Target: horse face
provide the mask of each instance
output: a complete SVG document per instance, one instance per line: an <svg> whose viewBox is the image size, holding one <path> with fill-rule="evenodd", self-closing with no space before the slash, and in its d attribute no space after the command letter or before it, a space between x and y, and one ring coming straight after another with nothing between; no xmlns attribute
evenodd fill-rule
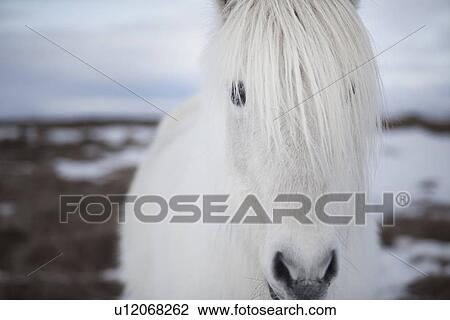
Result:
<svg viewBox="0 0 450 320"><path fill-rule="evenodd" d="M373 57L369 40L353 6L357 1L286 0L282 2L267 0L251 1L229 0L223 7L224 22L212 47L216 49L213 63L219 80L211 82L217 84L220 110L224 112L226 148L232 170L247 190L262 199L266 208L273 208L273 200L280 194L305 194L313 201L324 193L342 190L359 190L365 181L364 163L368 157L367 146L372 143L370 135L377 132L377 118L371 93L378 90L376 67L342 78L343 74L356 68L358 64ZM291 220L278 225L267 226L261 246L260 268L268 284L268 291L273 299L315 299L327 297L328 288L338 282L341 257L339 243L341 229L319 223L312 212L313 225L306 226Z"/></svg>
<svg viewBox="0 0 450 320"><path fill-rule="evenodd" d="M224 0L219 2L223 19L223 24L211 46L211 69L215 77L207 84L218 90L212 95L218 99L219 108L224 114L228 161L245 184L269 197L281 192L301 192L313 195L318 195L333 187L334 180L346 180L335 172L350 174L344 167L366 151L352 147L357 129L341 126L346 120L364 124L365 118L358 113L361 103L367 87L351 77L347 77L327 90L321 90L366 59L365 54L371 55L370 45L364 35L359 39L357 33L364 34L365 30L361 27L353 6L357 1L336 1L288 0L281 3L267 0ZM337 159L337 153L348 155L348 160L344 157ZM373 123L365 123L369 131ZM367 119L373 115L364 111ZM347 146L342 146L343 141L347 142ZM348 43L353 44L350 51Z"/></svg>

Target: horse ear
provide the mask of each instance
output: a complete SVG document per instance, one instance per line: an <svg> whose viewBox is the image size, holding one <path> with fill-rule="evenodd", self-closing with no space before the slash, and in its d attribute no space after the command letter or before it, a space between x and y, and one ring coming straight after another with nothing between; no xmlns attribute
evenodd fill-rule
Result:
<svg viewBox="0 0 450 320"><path fill-rule="evenodd" d="M216 3L217 1L220 9L221 10L223 10L229 1L230 0L216 0Z"/></svg>
<svg viewBox="0 0 450 320"><path fill-rule="evenodd" d="M227 5L228 5L231 0L215 0L216 4L217 2L219 12L223 19L225 21L228 14L228 10L226 10Z"/></svg>
<svg viewBox="0 0 450 320"><path fill-rule="evenodd" d="M361 0L350 0L353 5L357 8L359 7L360 1Z"/></svg>

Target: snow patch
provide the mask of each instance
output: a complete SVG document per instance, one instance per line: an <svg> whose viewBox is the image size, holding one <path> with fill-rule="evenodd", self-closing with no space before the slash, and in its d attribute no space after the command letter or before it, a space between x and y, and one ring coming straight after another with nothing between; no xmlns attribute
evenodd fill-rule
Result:
<svg viewBox="0 0 450 320"><path fill-rule="evenodd" d="M407 286L415 281L432 274L450 274L449 268L444 268L439 264L438 259L450 259L450 246L446 243L430 240L420 240L407 237L402 237L397 240L392 248L385 248L382 253L381 258L383 273L380 293L380 297L384 299L397 299L407 297Z"/></svg>
<svg viewBox="0 0 450 320"><path fill-rule="evenodd" d="M52 129L47 132L46 137L46 141L57 145L63 145L68 144L81 143L84 137L83 135L83 131L79 129Z"/></svg>
<svg viewBox="0 0 450 320"><path fill-rule="evenodd" d="M6 126L4 127L0 127L0 141L3 140L17 140L20 136L20 131L18 127L14 126Z"/></svg>
<svg viewBox="0 0 450 320"><path fill-rule="evenodd" d="M0 216L4 216L7 217L12 216L15 212L15 208L14 204L4 202L6 203L0 203Z"/></svg>
<svg viewBox="0 0 450 320"><path fill-rule="evenodd" d="M133 147L117 153L111 153L99 160L91 161L79 161L59 158L54 161L55 170L59 176L68 180L76 181L85 180L93 180L98 179L121 169L137 166L141 159L145 150L141 148L135 148Z"/></svg>
<svg viewBox="0 0 450 320"><path fill-rule="evenodd" d="M419 202L426 200L441 203L447 203L450 192L450 139L445 135L435 135L419 129L403 129L388 132L384 136L384 143L379 166L372 189L374 198L381 199L382 192L401 192L405 191L411 193L413 204Z"/></svg>

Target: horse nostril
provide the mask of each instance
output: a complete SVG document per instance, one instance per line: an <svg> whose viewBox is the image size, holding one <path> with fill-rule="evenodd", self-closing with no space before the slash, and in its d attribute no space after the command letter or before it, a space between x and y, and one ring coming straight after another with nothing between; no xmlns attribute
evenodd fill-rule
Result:
<svg viewBox="0 0 450 320"><path fill-rule="evenodd" d="M274 258L273 263L273 267L274 275L275 279L281 282L282 282L289 287L292 285L293 280L291 276L288 268L283 260L284 260L283 254L281 252L277 252Z"/></svg>
<svg viewBox="0 0 450 320"><path fill-rule="evenodd" d="M338 271L338 266L337 255L335 250L333 250L332 253L331 259L326 270L324 275L323 280L324 281L328 283L332 281L336 276Z"/></svg>

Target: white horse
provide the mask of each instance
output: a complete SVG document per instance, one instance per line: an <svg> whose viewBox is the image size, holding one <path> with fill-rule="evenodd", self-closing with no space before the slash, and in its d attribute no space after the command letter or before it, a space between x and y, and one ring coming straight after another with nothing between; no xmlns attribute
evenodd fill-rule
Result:
<svg viewBox="0 0 450 320"><path fill-rule="evenodd" d="M372 160L380 128L379 110L380 86L377 67L371 60L374 55L368 35L357 13L357 0L219 0L220 25L205 53L206 81L201 95L184 104L172 114L178 121L168 118L162 122L156 139L137 173L130 192L134 195L158 195L168 199L174 195L230 195L225 204L209 203L216 216L233 215L244 196L252 193L270 211L280 205L273 202L278 194L305 194L314 199L327 192L346 191L365 191L369 179L368 169ZM287 216L281 224L170 223L166 220L156 224L142 223L129 211L121 231L121 275L126 286L125 297L141 299L358 299L374 297L378 280L377 231L373 226L334 226L321 223L312 215L313 225L305 225ZM155 214L158 208L147 206L144 214ZM289 209L299 204L290 203Z"/></svg>

